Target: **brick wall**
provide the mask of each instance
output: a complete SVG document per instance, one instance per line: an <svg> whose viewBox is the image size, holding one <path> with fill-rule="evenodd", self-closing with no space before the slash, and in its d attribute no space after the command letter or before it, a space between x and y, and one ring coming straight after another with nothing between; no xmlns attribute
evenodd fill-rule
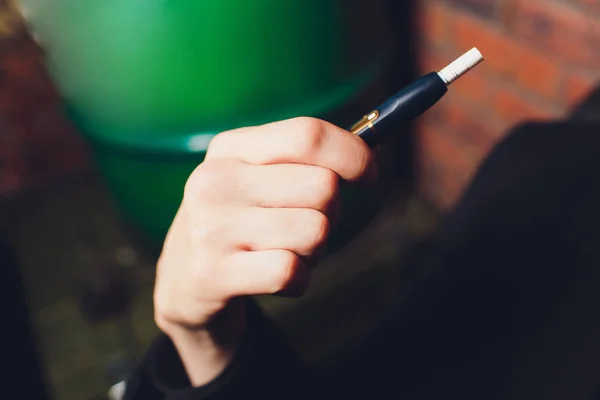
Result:
<svg viewBox="0 0 600 400"><path fill-rule="evenodd" d="M421 73L436 70L473 46L479 47L487 60L455 84L447 97L420 121L417 135L419 187L423 194L440 208L446 209L452 206L468 183L481 160L495 143L514 125L525 120L561 117L584 97L600 76L600 0L420 0L418 7L419 60Z"/></svg>
<svg viewBox="0 0 600 400"><path fill-rule="evenodd" d="M450 94L421 120L417 136L419 187L428 199L441 208L451 207L469 181L478 164L491 148L514 124L527 119L561 117L582 98L600 75L600 0L416 0L418 10L417 21L419 59L421 72L439 69L467 49L477 45L484 54L486 61L454 85ZM0 0L0 197L50 182L87 167L88 159L84 146L74 129L61 114L59 100L43 68L42 55L10 12L5 0Z"/></svg>
<svg viewBox="0 0 600 400"><path fill-rule="evenodd" d="M75 130L62 113L60 100L44 70L43 56L40 50L25 32L18 16L6 0L0 0L0 198L10 196L22 191L47 185L85 168L89 162L85 148Z"/></svg>

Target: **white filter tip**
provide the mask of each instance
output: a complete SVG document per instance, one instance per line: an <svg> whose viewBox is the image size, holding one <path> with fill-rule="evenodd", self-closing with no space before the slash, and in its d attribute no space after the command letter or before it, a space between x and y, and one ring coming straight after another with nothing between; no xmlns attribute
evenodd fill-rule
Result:
<svg viewBox="0 0 600 400"><path fill-rule="evenodd" d="M456 80L472 69L484 60L483 56L477 48L473 48L454 61L438 73L442 80L448 85L449 85Z"/></svg>

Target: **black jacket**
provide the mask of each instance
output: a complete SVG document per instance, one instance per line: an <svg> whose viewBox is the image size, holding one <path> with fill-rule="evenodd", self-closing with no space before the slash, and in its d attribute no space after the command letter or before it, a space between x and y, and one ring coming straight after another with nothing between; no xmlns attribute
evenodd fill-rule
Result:
<svg viewBox="0 0 600 400"><path fill-rule="evenodd" d="M458 206L445 221L438 237L431 245L426 263L415 266L411 292L378 330L332 371L317 371L303 364L286 342L256 307L251 307L249 332L235 361L217 380L202 388L191 389L174 347L166 338L159 338L128 384L126 400L191 399L221 400L246 399L454 399L469 400L518 399L568 400L593 399L600 379L600 130L597 125L579 122L528 124L517 129L492 152L480 169Z"/></svg>

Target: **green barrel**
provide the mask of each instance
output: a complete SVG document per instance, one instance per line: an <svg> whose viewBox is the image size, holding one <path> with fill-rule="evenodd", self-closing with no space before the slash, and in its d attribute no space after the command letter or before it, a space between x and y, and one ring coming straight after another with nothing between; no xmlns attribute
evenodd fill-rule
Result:
<svg viewBox="0 0 600 400"><path fill-rule="evenodd" d="M46 52L48 69L63 97L70 115L92 145L98 166L128 218L157 244L161 242L181 200L184 181L203 158L210 139L223 130L264 123L296 116L320 116L339 108L368 85L380 70L387 50L376 24L364 22L377 20L377 1L336 0L21 0L22 9L34 35Z"/></svg>

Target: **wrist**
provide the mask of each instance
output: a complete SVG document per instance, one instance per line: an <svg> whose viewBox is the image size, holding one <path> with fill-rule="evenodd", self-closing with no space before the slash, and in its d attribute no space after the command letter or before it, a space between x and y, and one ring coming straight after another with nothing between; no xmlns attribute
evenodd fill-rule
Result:
<svg viewBox="0 0 600 400"><path fill-rule="evenodd" d="M178 353L184 367L193 386L198 387L208 384L219 376L235 358L245 335L246 327L246 314L245 305L240 301L231 304L211 321L211 323L200 328L196 328L169 323L162 324L161 329L172 341Z"/></svg>

